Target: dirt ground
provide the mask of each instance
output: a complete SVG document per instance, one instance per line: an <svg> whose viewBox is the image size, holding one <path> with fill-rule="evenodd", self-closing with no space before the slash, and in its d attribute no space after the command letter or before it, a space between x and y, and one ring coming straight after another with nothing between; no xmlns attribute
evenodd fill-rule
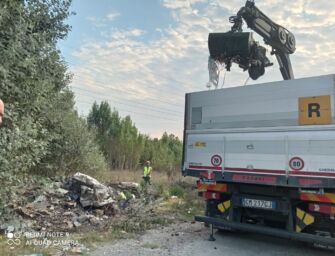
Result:
<svg viewBox="0 0 335 256"><path fill-rule="evenodd" d="M255 234L234 232L215 232L216 241L212 242L208 241L209 233L209 229L204 227L201 223L184 222L184 223L173 224L169 226L147 231L144 235L139 236L134 239L120 240L105 244L89 254L98 256L105 255L121 255L130 256L141 255L176 256L180 255L187 256L201 256L206 255L217 256L228 255L237 256L261 256L265 255L280 256L302 255L307 256L323 256L334 255L329 251L311 247L299 242L290 241L283 239L279 239Z"/></svg>

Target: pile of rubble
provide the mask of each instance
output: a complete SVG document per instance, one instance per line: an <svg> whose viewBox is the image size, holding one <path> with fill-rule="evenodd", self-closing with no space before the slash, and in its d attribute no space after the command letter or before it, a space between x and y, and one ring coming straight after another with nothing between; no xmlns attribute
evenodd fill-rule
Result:
<svg viewBox="0 0 335 256"><path fill-rule="evenodd" d="M136 207L141 200L141 193L139 184L135 183L127 182L105 185L90 176L81 173L77 173L63 182L59 181L53 182L43 189L26 186L28 187L20 196L26 198L25 203L11 202L8 206L15 216L7 217L7 220L0 222L0 232L6 232L15 230L26 231L60 231L69 232L74 231L83 225L89 225L93 227L102 227L107 224L117 215L130 210L132 206Z"/></svg>

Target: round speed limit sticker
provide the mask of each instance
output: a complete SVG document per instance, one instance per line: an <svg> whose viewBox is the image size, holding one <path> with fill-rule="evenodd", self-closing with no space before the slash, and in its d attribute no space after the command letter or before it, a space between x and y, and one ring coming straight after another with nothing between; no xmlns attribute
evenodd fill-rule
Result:
<svg viewBox="0 0 335 256"><path fill-rule="evenodd" d="M213 155L211 158L211 163L212 165L217 167L218 165L219 167L222 163L222 157L219 155Z"/></svg>
<svg viewBox="0 0 335 256"><path fill-rule="evenodd" d="M299 157L294 157L290 159L289 164L290 168L295 171L299 171L303 169L304 167L304 163L303 159L302 159Z"/></svg>

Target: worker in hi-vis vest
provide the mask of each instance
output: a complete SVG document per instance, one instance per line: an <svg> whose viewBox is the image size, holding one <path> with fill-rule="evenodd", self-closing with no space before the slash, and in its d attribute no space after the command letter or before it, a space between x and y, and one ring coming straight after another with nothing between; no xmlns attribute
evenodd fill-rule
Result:
<svg viewBox="0 0 335 256"><path fill-rule="evenodd" d="M2 120L4 115L4 107L5 107L3 102L0 98L0 126L2 124Z"/></svg>
<svg viewBox="0 0 335 256"><path fill-rule="evenodd" d="M143 175L144 183L147 184L149 183L151 186L150 178L151 180L151 176L152 168L150 165L150 161L146 161L146 163L144 167L144 171Z"/></svg>

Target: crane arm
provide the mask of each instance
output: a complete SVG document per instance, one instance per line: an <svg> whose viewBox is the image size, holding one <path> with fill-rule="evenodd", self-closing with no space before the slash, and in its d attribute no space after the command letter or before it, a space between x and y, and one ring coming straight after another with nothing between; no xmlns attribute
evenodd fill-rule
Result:
<svg viewBox="0 0 335 256"><path fill-rule="evenodd" d="M266 49L258 44L253 38L251 33L247 32L243 32L242 28L243 24L243 20L246 22L247 26L261 36L264 40L265 44L272 46L271 54L275 54L280 67L280 69L283 79L288 80L294 78L293 71L289 55L295 52L295 37L291 32L274 22L256 7L253 0L247 0L245 6L240 9L236 16L231 16L229 20L233 25L230 32L222 33L209 33L208 44L211 61L214 61L225 64L225 68L229 71L233 62L237 64L244 70L248 70L249 76L255 80L264 74L265 68L272 65L266 55ZM211 81L215 86L215 81Z"/></svg>
<svg viewBox="0 0 335 256"><path fill-rule="evenodd" d="M274 22L261 11L256 7L254 1L248 0L245 5L245 6L241 8L237 15L243 18L247 24L248 27L263 37L265 43L272 47L272 54L275 54L278 62L280 66L280 70L284 79L287 80L294 78L292 66L290 61L289 54L295 53L295 38L293 34L289 31L283 27L279 25Z"/></svg>

